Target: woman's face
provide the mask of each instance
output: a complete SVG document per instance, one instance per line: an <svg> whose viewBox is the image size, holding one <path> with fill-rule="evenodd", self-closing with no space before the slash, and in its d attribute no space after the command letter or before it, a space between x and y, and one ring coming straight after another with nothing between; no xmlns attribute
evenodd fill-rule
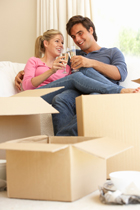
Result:
<svg viewBox="0 0 140 210"><path fill-rule="evenodd" d="M48 42L46 42L46 49L47 53L51 53L54 57L60 56L61 52L62 54L63 46L64 43L63 36L59 34L57 35L56 35Z"/></svg>

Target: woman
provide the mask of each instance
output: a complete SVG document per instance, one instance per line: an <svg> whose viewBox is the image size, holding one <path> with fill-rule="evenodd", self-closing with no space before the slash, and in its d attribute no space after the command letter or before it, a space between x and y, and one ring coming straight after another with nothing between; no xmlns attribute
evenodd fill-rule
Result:
<svg viewBox="0 0 140 210"><path fill-rule="evenodd" d="M35 57L31 57L28 61L25 67L24 72L25 70L24 76L23 83L22 81L22 86L24 90L30 89L34 89L48 84L52 82L68 75L71 74L70 68L68 65L66 66L66 61L63 60L63 56L60 56L63 50L63 36L59 31L55 30L52 29L47 31L42 35L44 36L40 36L36 39L35 48ZM64 75L64 71L65 65L66 67L66 72ZM44 54L43 56L42 58L42 54ZM55 58L58 57L57 59Z"/></svg>
<svg viewBox="0 0 140 210"><path fill-rule="evenodd" d="M108 94L111 93L123 93L124 88L113 83L94 69L92 69L92 79L91 74L84 75L84 71L80 71L73 74L71 74L70 68L67 64L66 69L66 74L63 73L66 63L63 59L64 57L60 55L63 49L63 35L57 30L52 29L47 31L41 36L37 38L35 48L35 57L31 57L28 61L25 67L24 72L25 70L24 78L22 84L24 90L30 89L41 88L47 88L65 86L58 91L48 94L42 97L45 100L50 103L52 103L52 100L55 95L67 89L76 89L85 94L94 93ZM129 89L128 93L129 92L134 92L134 89ZM43 53L43 58L42 56Z"/></svg>

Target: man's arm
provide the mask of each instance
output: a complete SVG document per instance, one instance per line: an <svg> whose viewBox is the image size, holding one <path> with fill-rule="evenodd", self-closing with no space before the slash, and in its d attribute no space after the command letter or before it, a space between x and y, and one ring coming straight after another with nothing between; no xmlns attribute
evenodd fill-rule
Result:
<svg viewBox="0 0 140 210"><path fill-rule="evenodd" d="M23 70L19 72L18 73L15 78L15 86L17 90L21 91L21 86L20 86L22 82L24 75L24 70Z"/></svg>
<svg viewBox="0 0 140 210"><path fill-rule="evenodd" d="M102 74L110 79L118 81L124 81L127 75L127 67L126 65L124 56L121 51L117 48L109 48L111 49L106 49L98 53L92 53L86 56L87 57L81 56L76 56L71 59L72 63L71 67L76 69L82 67L91 67L98 71Z"/></svg>
<svg viewBox="0 0 140 210"><path fill-rule="evenodd" d="M121 78L120 72L119 71L117 67L113 65L107 64L104 63L93 59L89 59L82 56L75 56L74 60L73 58L71 59L72 63L71 67L73 68L71 69L77 69L83 67L91 67L98 71L107 77L114 80L120 80Z"/></svg>

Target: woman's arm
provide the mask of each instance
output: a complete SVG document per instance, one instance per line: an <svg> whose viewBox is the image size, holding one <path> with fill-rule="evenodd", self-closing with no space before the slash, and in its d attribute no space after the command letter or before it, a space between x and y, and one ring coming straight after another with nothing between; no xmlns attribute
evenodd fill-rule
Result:
<svg viewBox="0 0 140 210"><path fill-rule="evenodd" d="M32 78L31 81L32 85L37 88L38 86L46 80L53 74L56 73L52 70L54 69L51 69L47 70L47 71L43 73L38 76Z"/></svg>
<svg viewBox="0 0 140 210"><path fill-rule="evenodd" d="M60 56L62 57L58 57L53 63L52 68L41 74L37 76L32 78L31 80L32 84L34 87L38 87L41 83L48 79L52 74L56 73L56 71L65 67L66 61L61 59L65 56ZM63 60L63 64L62 62Z"/></svg>
<svg viewBox="0 0 140 210"><path fill-rule="evenodd" d="M59 69L63 68L64 66L64 60L62 64L62 57L57 58L53 63L52 68L37 76L36 77L37 64L36 59L37 58L33 57L29 59L26 65L24 70L25 72L24 78L22 84L24 90L33 89L37 88L40 84L46 80Z"/></svg>

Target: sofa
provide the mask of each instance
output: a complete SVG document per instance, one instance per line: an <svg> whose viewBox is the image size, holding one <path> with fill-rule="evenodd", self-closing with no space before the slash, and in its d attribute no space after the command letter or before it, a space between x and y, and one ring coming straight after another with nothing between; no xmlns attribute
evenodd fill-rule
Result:
<svg viewBox="0 0 140 210"><path fill-rule="evenodd" d="M16 76L18 72L24 69L25 65L24 63L19 63L7 61L0 61L0 97L9 97L17 93L18 93L18 91L15 87L14 81ZM136 65L136 61L128 58L127 62L128 70L128 76L124 83L123 81L119 84L125 87L130 87L135 88L139 86L137 83L130 81L133 79L135 79L140 78L140 74L139 67L140 66ZM41 134L44 134L50 136L54 135L53 129L52 120L51 114L42 114L44 115L40 115L41 121ZM134 68L134 62L136 66Z"/></svg>
<svg viewBox="0 0 140 210"><path fill-rule="evenodd" d="M20 71L24 69L25 65L24 63L19 63L7 61L0 61L0 97L9 97L17 93L18 93L18 91L15 87L15 85L14 80L15 82L15 77L18 73ZM41 134L44 135L50 136L54 135L53 131L52 118L51 114L42 114L40 115L41 129Z"/></svg>

